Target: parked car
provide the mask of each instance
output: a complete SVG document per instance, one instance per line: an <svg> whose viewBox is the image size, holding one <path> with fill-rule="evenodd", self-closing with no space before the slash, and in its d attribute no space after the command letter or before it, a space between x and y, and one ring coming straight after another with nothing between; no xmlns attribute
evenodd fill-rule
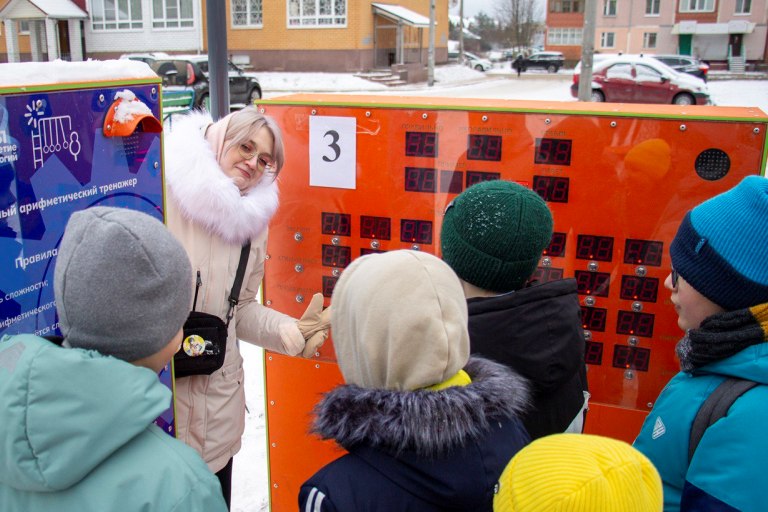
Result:
<svg viewBox="0 0 768 512"><path fill-rule="evenodd" d="M172 55L153 53L147 54L126 54L120 58L145 61L163 80L163 86L185 86L192 87L195 91L195 107L210 108L210 94L208 77L209 71L207 55ZM255 74L247 72L228 60L230 108L237 108L250 104L262 97L262 89Z"/></svg>
<svg viewBox="0 0 768 512"><path fill-rule="evenodd" d="M492 64L490 60L480 57L475 54L465 51L464 55L467 60L467 65L479 71L483 71L484 72L492 68Z"/></svg>
<svg viewBox="0 0 768 512"><path fill-rule="evenodd" d="M556 73L564 64L564 56L562 52L547 51L534 53L523 58L521 71L525 71L537 68L546 70L550 73Z"/></svg>
<svg viewBox="0 0 768 512"><path fill-rule="evenodd" d="M682 105L705 105L711 103L706 83L700 79L684 73L680 73L657 60L650 57L631 55L623 55L599 60L593 66L591 93L591 102L639 103L662 103ZM573 97L578 97L580 66L576 65L571 90Z"/></svg>
<svg viewBox="0 0 768 512"><path fill-rule="evenodd" d="M687 55L648 55L662 62L677 71L687 73L706 81L709 68L708 64L694 57Z"/></svg>

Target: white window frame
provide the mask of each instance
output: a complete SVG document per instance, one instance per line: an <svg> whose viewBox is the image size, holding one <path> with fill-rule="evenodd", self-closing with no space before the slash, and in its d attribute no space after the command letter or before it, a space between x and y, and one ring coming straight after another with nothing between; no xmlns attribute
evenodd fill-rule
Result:
<svg viewBox="0 0 768 512"><path fill-rule="evenodd" d="M680 0L679 8L679 12L683 13L706 12L714 12L715 0Z"/></svg>
<svg viewBox="0 0 768 512"><path fill-rule="evenodd" d="M193 28L195 24L193 0L152 0L152 28L164 30L185 29ZM186 10L188 14L183 17L182 12Z"/></svg>
<svg viewBox="0 0 768 512"><path fill-rule="evenodd" d="M617 14L617 0L604 0L603 15L607 17L615 17Z"/></svg>
<svg viewBox="0 0 768 512"><path fill-rule="evenodd" d="M287 24L288 28L347 28L349 12L348 7L348 0L288 0L286 4L287 12Z"/></svg>
<svg viewBox="0 0 768 512"><path fill-rule="evenodd" d="M236 29L247 28L263 28L263 6L264 0L230 0L231 24L232 28ZM236 7L236 4L242 4L242 11ZM235 15L239 14L239 20Z"/></svg>
<svg viewBox="0 0 768 512"><path fill-rule="evenodd" d="M17 25L17 34L20 35L29 35L30 33L30 21L28 20L18 20Z"/></svg>
<svg viewBox="0 0 768 512"><path fill-rule="evenodd" d="M736 0L735 11L734 9L734 14L739 15L747 15L751 14L751 0Z"/></svg>
<svg viewBox="0 0 768 512"><path fill-rule="evenodd" d="M91 25L91 29L95 32L124 31L133 31L143 29L142 3L141 0L90 0L90 6L89 13ZM114 8L108 19L107 15L109 5Z"/></svg>
<svg viewBox="0 0 768 512"><path fill-rule="evenodd" d="M583 34L583 28L579 27L567 28L569 27L556 27L547 29L547 45L570 46L579 46L582 44Z"/></svg>
<svg viewBox="0 0 768 512"><path fill-rule="evenodd" d="M646 0L645 13L646 16L660 16L660 6L661 0Z"/></svg>
<svg viewBox="0 0 768 512"><path fill-rule="evenodd" d="M658 41L658 36L656 32L645 32L643 35L643 49L656 49Z"/></svg>
<svg viewBox="0 0 768 512"><path fill-rule="evenodd" d="M601 48L615 48L615 32L601 32Z"/></svg>

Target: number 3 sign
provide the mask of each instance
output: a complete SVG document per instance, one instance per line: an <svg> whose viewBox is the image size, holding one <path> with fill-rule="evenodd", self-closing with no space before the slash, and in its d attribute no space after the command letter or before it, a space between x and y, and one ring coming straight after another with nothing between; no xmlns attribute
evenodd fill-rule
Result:
<svg viewBox="0 0 768 512"><path fill-rule="evenodd" d="M333 117L311 116L309 127L309 144L310 186L314 186L352 189L356 189L356 117Z"/></svg>

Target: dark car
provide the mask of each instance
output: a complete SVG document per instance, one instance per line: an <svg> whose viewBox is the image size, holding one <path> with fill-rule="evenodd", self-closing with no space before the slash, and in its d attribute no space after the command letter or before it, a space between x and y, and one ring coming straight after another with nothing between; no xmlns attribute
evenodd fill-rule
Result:
<svg viewBox="0 0 768 512"><path fill-rule="evenodd" d="M127 54L122 57L145 62L162 78L164 86L183 86L192 87L195 91L195 107L210 108L210 94L208 78L208 55L178 55L156 54ZM262 89L255 74L247 72L228 60L230 108L237 108L251 104L262 97Z"/></svg>
<svg viewBox="0 0 768 512"><path fill-rule="evenodd" d="M563 67L564 61L564 56L561 52L546 51L534 53L527 57L523 57L521 63L521 71L525 71L537 68L546 70L550 73L556 73L559 69ZM517 65L518 59L513 62L513 67Z"/></svg>
<svg viewBox="0 0 768 512"><path fill-rule="evenodd" d="M591 102L639 103L655 103L685 105L705 105L711 103L706 83L700 79L687 74L678 72L650 57L625 55L603 59L596 63L593 68L591 91ZM571 90L572 96L578 98L580 68L578 64L574 72Z"/></svg>
<svg viewBox="0 0 768 512"><path fill-rule="evenodd" d="M687 73L706 81L709 69L709 65L692 56L684 55L649 55L679 72Z"/></svg>

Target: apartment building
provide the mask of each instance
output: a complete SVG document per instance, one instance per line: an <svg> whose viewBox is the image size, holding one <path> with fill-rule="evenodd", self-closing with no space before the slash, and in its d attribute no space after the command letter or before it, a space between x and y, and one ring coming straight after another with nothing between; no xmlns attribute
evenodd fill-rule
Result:
<svg viewBox="0 0 768 512"><path fill-rule="evenodd" d="M385 67L399 63L426 63L429 44L429 3L422 0L399 0L391 3L366 0L225 0L217 3L217 8L225 9L228 50L233 59L258 70L317 71L359 71ZM0 0L0 62L12 61L95 58L99 59L114 58L129 52L207 53L206 0ZM435 59L438 63L447 61L448 22L448 0L435 0Z"/></svg>
<svg viewBox="0 0 768 512"><path fill-rule="evenodd" d="M746 64L753 66L768 62L766 51L768 40L768 2L764 0L594 0L596 12L594 48L596 52L607 53L686 54L738 70ZM586 0L548 0L546 46L547 50L560 50L573 62L580 58Z"/></svg>

